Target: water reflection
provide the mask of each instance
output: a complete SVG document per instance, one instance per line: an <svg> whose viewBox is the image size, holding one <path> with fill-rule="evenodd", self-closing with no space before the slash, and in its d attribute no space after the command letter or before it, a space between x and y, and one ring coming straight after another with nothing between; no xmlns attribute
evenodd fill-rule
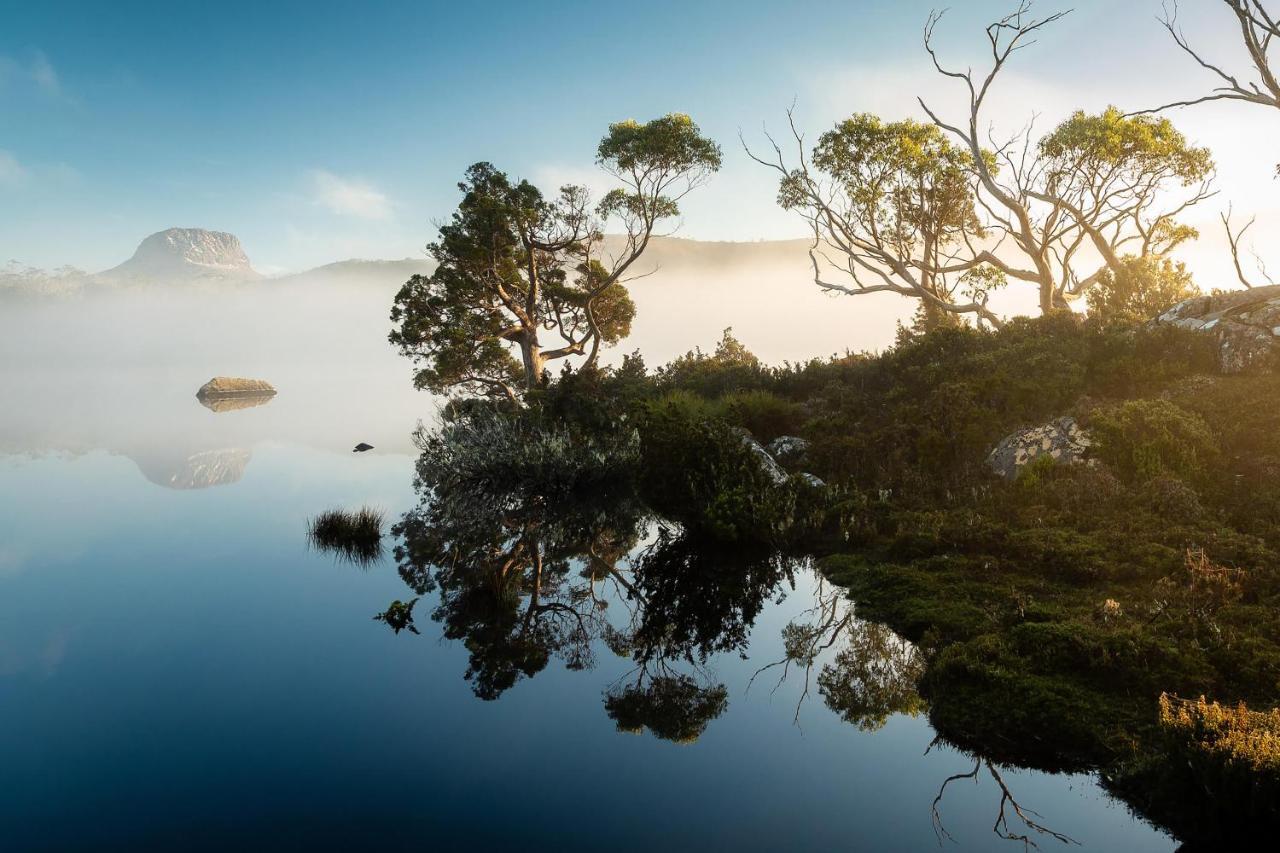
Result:
<svg viewBox="0 0 1280 853"><path fill-rule="evenodd" d="M205 396L197 396L199 403L212 412L221 413L236 411L263 406L275 399L275 393L269 394L242 394L234 396L211 397Z"/></svg>
<svg viewBox="0 0 1280 853"><path fill-rule="evenodd" d="M452 494L447 484L418 482L419 502L393 529L399 575L417 596L437 593L430 618L441 625L445 638L458 641L469 651L465 677L478 697L491 701L556 660L569 670L590 669L600 650L633 662L633 668L606 691L604 710L624 732L646 729L661 739L691 742L728 706L727 689L704 668L709 656L728 651L744 652L752 626L764 603L790 587L797 561L772 553L735 553L707 546L655 518L624 488L602 488L589 495L551 502L545 495L491 489L490 494ZM413 627L415 600L395 603L377 617L398 632Z"/></svg>
<svg viewBox="0 0 1280 853"><path fill-rule="evenodd" d="M918 715L926 706L916 688L924 672L924 658L916 647L882 624L856 618L853 602L838 588L819 578L812 606L783 628L784 657L757 669L750 682L772 669L779 671L778 688L794 670L802 671L804 687L797 702L794 720L799 723L801 709L810 692L818 657L834 649L834 654L819 669L816 680L823 703L845 721L864 731L878 731L893 714Z"/></svg>
<svg viewBox="0 0 1280 853"><path fill-rule="evenodd" d="M186 451L181 448L162 448L136 450L129 454L145 477L150 481L166 488L181 490L200 489L235 483L241 479L251 459L251 451L243 448L232 448Z"/></svg>
<svg viewBox="0 0 1280 853"><path fill-rule="evenodd" d="M622 733L649 733L658 739L685 744L696 742L729 707L729 689L711 668L712 657L729 653L746 658L752 630L764 608L795 590L797 573L812 570L807 558L759 549L737 550L696 538L651 514L626 487L606 488L565 499L487 484L481 491L423 479L430 466L419 465L418 504L393 527L398 572L414 597L391 602L376 618L397 634L422 632L415 620L424 602L433 602L429 618L468 651L465 678L479 699L496 700L522 680L535 677L556 660L568 670L590 670L602 652L630 662L630 668L604 689L603 711ZM816 577L811 603L781 629L783 656L756 669L746 686L748 692L759 677L777 675L774 693L792 676L804 680L793 714L796 722L815 685L824 705L842 721L862 732L878 732L894 716L916 717L927 709L917 687L926 669L922 652L882 624L859 619L845 591ZM990 776L999 798L991 804L996 836L1033 846L1037 837L1070 841L1017 799L999 768L981 756L972 756L974 771L939 778L937 795L929 808L939 841L951 837L942 819L943 797L955 781Z"/></svg>

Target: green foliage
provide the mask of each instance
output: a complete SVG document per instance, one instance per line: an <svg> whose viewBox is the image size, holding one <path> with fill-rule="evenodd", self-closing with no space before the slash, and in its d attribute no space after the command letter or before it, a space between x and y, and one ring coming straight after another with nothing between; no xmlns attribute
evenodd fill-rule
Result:
<svg viewBox="0 0 1280 853"><path fill-rule="evenodd" d="M1127 115L1115 107L1108 107L1096 116L1077 111L1040 142L1040 151L1052 160L1058 169L1106 166L1130 174L1146 174L1157 172L1175 177L1185 184L1201 180L1212 170L1213 165L1209 149L1190 146L1185 138L1167 118L1150 115Z"/></svg>
<svg viewBox="0 0 1280 853"><path fill-rule="evenodd" d="M733 392L721 398L718 403L725 419L747 430L760 442L768 442L780 436L795 433L803 423L803 412L801 406L767 391L755 390Z"/></svg>
<svg viewBox="0 0 1280 853"><path fill-rule="evenodd" d="M1218 444L1210 428L1201 417L1163 398L1128 401L1094 412L1087 423L1097 438L1096 454L1128 482L1142 482L1164 474L1192 480L1200 480L1219 454Z"/></svg>
<svg viewBox="0 0 1280 853"><path fill-rule="evenodd" d="M586 254L585 190L566 186L557 199L548 201L537 187L524 180L516 182L487 162L470 166L459 188L464 197L448 223L440 227L440 238L427 249L439 264L430 277L415 276L398 292L391 314L391 342L419 365L415 380L418 386L439 392L458 386L470 392L513 395L515 386L531 387L540 379L540 364L531 360L540 327L553 326L563 330L567 341L581 341L593 331L585 308L601 270L584 264L575 278L566 274L567 261ZM629 326L634 307L625 294L611 297L595 321L602 334L616 340ZM517 344L524 356L523 364L513 357L508 346Z"/></svg>
<svg viewBox="0 0 1280 853"><path fill-rule="evenodd" d="M709 398L719 397L734 391L758 390L768 385L770 372L732 333L732 328L726 328L713 353L706 353L697 348L659 368L654 377L658 389L680 389Z"/></svg>
<svg viewBox="0 0 1280 853"><path fill-rule="evenodd" d="M675 520L699 534L724 542L780 542L792 522L795 503L794 489L776 484L746 437L727 422L712 415L710 405L691 394L676 392L647 405L640 424L640 487L643 498L663 517Z"/></svg>
<svg viewBox="0 0 1280 853"><path fill-rule="evenodd" d="M458 413L435 431L420 429L414 438L422 452L417 465L418 479L452 495L461 513L469 503L475 510L503 495L520 497L535 493L553 499L562 499L628 479L637 458L636 432L620 422L617 429L587 432L569 425L549 423L536 412L504 413L485 406Z"/></svg>
<svg viewBox="0 0 1280 853"><path fill-rule="evenodd" d="M582 356L594 367L600 347L616 343L627 335L636 310L621 278L645 251L656 224L679 213L678 201L720 168L721 156L717 144L703 137L688 116L674 114L642 124L630 120L611 125L598 150L597 163L623 184L592 206L585 187L565 186L551 199L526 180L514 181L487 162L471 166L459 188L464 196L450 222L441 227L439 240L427 248L439 264L431 277L415 276L398 292L392 311L391 342L416 363L415 384L439 392L459 388L469 393L516 398L542 384L546 361ZM604 228L615 227L626 236L625 248L608 268L600 260ZM541 337L554 332L559 338L554 348L545 347Z"/></svg>
<svg viewBox="0 0 1280 853"><path fill-rule="evenodd" d="M1127 256L1122 258L1120 270L1108 269L1088 292L1087 301L1090 315L1108 321L1139 323L1157 316L1176 304L1200 294L1184 264L1165 258Z"/></svg>
<svg viewBox="0 0 1280 853"><path fill-rule="evenodd" d="M659 168L677 172L686 172L693 169L718 169L721 162L721 153L718 145L702 136L697 126L687 114L673 113L642 124L632 119L610 124L608 133L598 146L597 159L620 170L641 171Z"/></svg>

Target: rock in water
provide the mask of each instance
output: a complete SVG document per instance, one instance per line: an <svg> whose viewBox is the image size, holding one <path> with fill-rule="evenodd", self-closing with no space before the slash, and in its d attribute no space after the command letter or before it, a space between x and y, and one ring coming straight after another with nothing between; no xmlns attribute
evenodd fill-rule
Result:
<svg viewBox="0 0 1280 853"><path fill-rule="evenodd" d="M237 237L229 233L195 228L173 228L150 235L143 240L131 258L122 264L97 276L99 280L124 283L136 283L202 280L251 280L261 277L252 267Z"/></svg>
<svg viewBox="0 0 1280 853"><path fill-rule="evenodd" d="M1217 337L1219 367L1223 374L1239 373L1254 365L1266 363L1280 340L1280 285L1235 291L1192 298L1176 305L1152 322L1157 325L1166 324L1213 334Z"/></svg>
<svg viewBox="0 0 1280 853"><path fill-rule="evenodd" d="M995 473L1007 480L1016 479L1025 466L1042 456L1046 456L1058 463L1071 464L1082 462L1088 449L1092 444L1091 436L1071 417L1063 417L1043 425L1018 431L1002 439L987 457L987 465Z"/></svg>
<svg viewBox="0 0 1280 853"><path fill-rule="evenodd" d="M353 452L364 452L373 449L373 446L363 442L362 442L353 447Z"/></svg>
<svg viewBox="0 0 1280 853"><path fill-rule="evenodd" d="M277 393L273 386L263 380L229 377L215 377L201 387L195 396L203 402L214 400L225 400L235 398L265 398L273 396Z"/></svg>

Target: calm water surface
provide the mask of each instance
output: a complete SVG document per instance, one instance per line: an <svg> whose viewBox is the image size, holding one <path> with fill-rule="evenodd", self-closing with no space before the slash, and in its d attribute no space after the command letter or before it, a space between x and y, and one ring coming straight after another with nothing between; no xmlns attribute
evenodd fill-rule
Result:
<svg viewBox="0 0 1280 853"><path fill-rule="evenodd" d="M404 389L404 368L380 350L361 366L375 375L341 396L281 356L270 374L282 393L265 407L209 412L192 395L214 370L201 363L138 363L113 371L19 370L15 347L0 365L0 780L0 849L546 849L932 850L940 847L930 808L943 779L973 769L974 758L937 745L924 716L893 715L878 731L862 731L827 709L815 683L803 704L804 673L793 671L779 686L773 669L747 690L753 672L783 656L783 627L806 618L831 593L803 566L774 592L754 622L746 650L714 655L695 675L727 688L728 708L691 744L620 731L604 710L605 694L633 675L633 663L596 644L593 667L570 671L559 658L488 702L474 695L464 643L443 640L430 593L417 606L417 636L374 620L392 601L412 597L390 557L363 569L307 547L305 521L323 508L371 503L395 519L414 505L410 429L432 404ZM1167 851L1176 845L1106 797L1091 778L1005 770L1002 776L1020 802L1090 850ZM938 809L947 833L942 850L1022 849L992 834L1001 793L986 772L950 786ZM617 619L626 604L615 595L606 610ZM377 446L370 454L349 452L362 439ZM842 648L838 641L816 662L819 668Z"/></svg>

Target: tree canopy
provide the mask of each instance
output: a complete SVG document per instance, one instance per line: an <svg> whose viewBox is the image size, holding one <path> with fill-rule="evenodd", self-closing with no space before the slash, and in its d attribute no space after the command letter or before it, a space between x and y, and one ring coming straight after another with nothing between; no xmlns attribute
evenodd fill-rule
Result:
<svg viewBox="0 0 1280 853"><path fill-rule="evenodd" d="M586 188L566 185L550 198L527 180L515 180L485 161L471 166L459 186L464 198L428 250L439 266L430 276L413 276L398 293L390 316L395 326L389 340L417 364L416 385L439 392L454 388L516 400L519 393L541 383L547 362L577 355L594 364L601 348L627 336L636 309L626 289L627 274L646 249L661 222L679 215L679 202L720 167L721 152L686 115L672 114L643 124L632 120L612 124L598 147L596 163L621 184L593 205ZM609 254L603 246L606 227L620 232L620 247ZM543 346L543 333L555 335L555 346Z"/></svg>
<svg viewBox="0 0 1280 853"><path fill-rule="evenodd" d="M774 139L769 158L750 156L780 174L780 206L800 213L814 235L811 256L815 284L830 292L858 295L888 291L920 300L917 324L929 328L956 323L966 315L995 325L1001 321L987 305L991 291L1009 284L1035 286L1042 313L1063 309L1093 288L1107 271L1118 272L1125 256L1162 257L1197 232L1178 220L1187 209L1209 197L1214 165L1209 150L1192 145L1168 120L1123 113L1112 106L1095 115L1079 111L1038 139L1031 124L1014 136L1001 140L983 126L983 109L1008 58L1065 13L1034 19L1027 3L985 29L993 60L985 75L946 68L932 45L940 14L931 15L925 30L925 47L939 73L963 83L967 91L967 122L949 124L921 100L929 123L859 114L835 125L808 151L793 121L790 129L801 155L793 166Z"/></svg>

